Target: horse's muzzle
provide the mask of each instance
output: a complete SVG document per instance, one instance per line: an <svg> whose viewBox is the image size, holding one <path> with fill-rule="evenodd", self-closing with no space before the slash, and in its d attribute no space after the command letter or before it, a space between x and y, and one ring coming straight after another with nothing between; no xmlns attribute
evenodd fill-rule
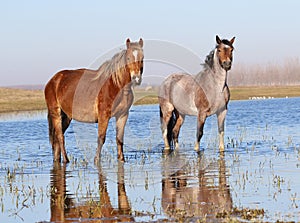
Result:
<svg viewBox="0 0 300 223"><path fill-rule="evenodd" d="M222 64L222 68L226 70L227 71L231 69L231 65L232 65L231 61L224 61Z"/></svg>
<svg viewBox="0 0 300 223"><path fill-rule="evenodd" d="M140 85L142 80L142 77L139 75L132 75L132 76L131 80L134 85Z"/></svg>

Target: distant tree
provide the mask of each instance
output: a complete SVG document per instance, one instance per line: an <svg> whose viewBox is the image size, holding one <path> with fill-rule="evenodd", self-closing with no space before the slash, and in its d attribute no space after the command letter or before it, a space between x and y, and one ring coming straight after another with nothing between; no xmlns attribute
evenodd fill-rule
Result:
<svg viewBox="0 0 300 223"><path fill-rule="evenodd" d="M253 65L239 64L235 64L233 68L228 77L230 86L271 86L294 85L300 85L300 62L299 58L289 58L281 64L270 63L263 65L259 64L254 66Z"/></svg>

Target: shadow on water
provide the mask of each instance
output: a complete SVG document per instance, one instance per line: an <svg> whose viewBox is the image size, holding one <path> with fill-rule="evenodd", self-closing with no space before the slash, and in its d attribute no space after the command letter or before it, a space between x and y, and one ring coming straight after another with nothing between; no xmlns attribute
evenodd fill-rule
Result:
<svg viewBox="0 0 300 223"><path fill-rule="evenodd" d="M220 155L219 158L213 161L205 157L204 153L200 154L197 159L193 160L184 152L174 151L167 155L163 154L161 157L161 178L152 186L155 187L161 186L160 204L161 214L152 213L148 210L134 210L131 205L131 202L135 203L132 191L127 193L126 188L132 179L128 177L131 164L119 162L116 165L116 175L117 179L114 185L108 183L106 175L112 174L109 170L108 163L104 162L100 163L97 167L98 181L98 195L87 199L75 196L75 191L68 191L67 179L72 177L70 172L66 170L66 166L55 162L51 171L51 196L50 200L51 216L50 222L71 222L78 221L101 222L132 222L142 220L152 220L176 221L182 219L190 221L205 220L209 222L213 222L221 220L216 218L217 214L225 211L229 212L232 208L232 201L230 193L230 188L227 182L227 174L224 155ZM113 198L109 195L114 193L113 188L117 188L117 205L114 205ZM135 193L146 193L147 188L139 189Z"/></svg>
<svg viewBox="0 0 300 223"><path fill-rule="evenodd" d="M232 210L232 200L230 192L230 188L227 182L227 174L224 156L222 153L218 159L208 163L203 152L199 156L195 162L189 162L179 170L174 171L174 165L187 157L182 154L175 152L169 156L164 163L162 183L162 207L165 213L171 218L179 219L183 218L188 221L203 220L203 219L214 222L219 221L216 217L219 213L226 211L228 212Z"/></svg>
<svg viewBox="0 0 300 223"><path fill-rule="evenodd" d="M67 188L66 180L69 176L65 166L55 162L51 171L51 218L50 222L73 222L79 221L100 222L131 222L135 220L131 215L131 207L126 192L124 180L124 168L123 163L118 163L118 171L117 176L118 180L117 184L118 190L118 208L114 208L111 202L105 177L101 165L98 166L99 197L93 198L87 201L76 201L74 194L68 193Z"/></svg>

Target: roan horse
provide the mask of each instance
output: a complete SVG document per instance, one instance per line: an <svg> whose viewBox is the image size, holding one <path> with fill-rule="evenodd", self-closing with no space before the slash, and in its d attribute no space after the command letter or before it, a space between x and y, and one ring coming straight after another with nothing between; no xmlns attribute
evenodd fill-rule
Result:
<svg viewBox="0 0 300 223"><path fill-rule="evenodd" d="M203 71L194 76L186 74L171 74L161 85L159 91L159 99L161 123L161 128L165 146L165 150L170 149L170 145L173 140L175 148L178 148L178 137L180 129L184 121L185 115L197 116L197 132L196 137L195 150L199 152L200 141L203 134L203 129L206 118L211 115L216 114L218 121L219 143L219 148L220 152L224 152L224 123L227 110L227 105L229 101L230 95L229 89L227 83L227 72L231 69L235 36L230 41L225 39L222 40L216 35L216 47L209 54L206 58Z"/></svg>
<svg viewBox="0 0 300 223"><path fill-rule="evenodd" d="M73 70L64 70L57 73L53 76L47 84L44 91L48 112L49 136L53 151L54 161L60 161L62 153L64 162L69 162L65 148L64 137L64 133L68 127L72 119L83 122L98 123L98 144L94 162L100 161L101 150L105 142L106 132L109 120L112 116L116 118L116 140L118 151L118 159L124 162L123 147L124 128L128 117L129 109L133 102L133 97L132 86L141 84L143 69L143 40L141 39L137 42L131 42L128 38L126 41L126 48L101 65L98 70L83 69Z"/></svg>

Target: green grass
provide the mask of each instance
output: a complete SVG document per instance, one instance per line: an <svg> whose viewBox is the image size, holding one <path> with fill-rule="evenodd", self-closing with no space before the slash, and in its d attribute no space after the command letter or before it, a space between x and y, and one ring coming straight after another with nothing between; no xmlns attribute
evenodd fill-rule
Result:
<svg viewBox="0 0 300 223"><path fill-rule="evenodd" d="M39 110L46 109L46 103L45 105L44 95L42 90L26 90L7 88L0 88L0 113L6 112L21 111ZM230 87L231 95L231 100L247 100L251 97L272 97L276 98L289 97L300 97L300 86L277 86L275 87ZM157 90L152 89L152 90L147 91L143 89L134 89L135 99L134 105L147 104L158 104L157 94Z"/></svg>

